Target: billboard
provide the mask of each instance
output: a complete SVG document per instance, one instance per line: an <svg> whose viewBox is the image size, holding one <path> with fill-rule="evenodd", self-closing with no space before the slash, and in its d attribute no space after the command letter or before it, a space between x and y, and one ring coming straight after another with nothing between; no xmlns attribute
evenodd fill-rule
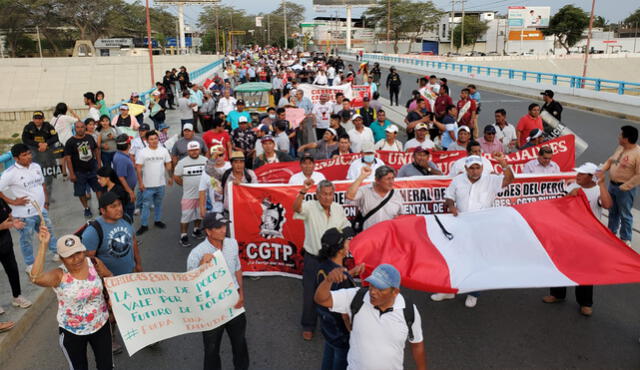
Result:
<svg viewBox="0 0 640 370"><path fill-rule="evenodd" d="M539 40L544 40L544 36L542 32L538 30L523 30L521 31L517 30L513 30L509 32L509 41L517 41L524 40L522 41Z"/></svg>
<svg viewBox="0 0 640 370"><path fill-rule="evenodd" d="M344 6L348 5L353 6L373 6L378 2L375 0L313 0L313 6Z"/></svg>
<svg viewBox="0 0 640 370"><path fill-rule="evenodd" d="M514 6L510 6L508 9L508 21L509 27L515 27L534 28L547 27L549 26L550 12L550 7L536 7Z"/></svg>

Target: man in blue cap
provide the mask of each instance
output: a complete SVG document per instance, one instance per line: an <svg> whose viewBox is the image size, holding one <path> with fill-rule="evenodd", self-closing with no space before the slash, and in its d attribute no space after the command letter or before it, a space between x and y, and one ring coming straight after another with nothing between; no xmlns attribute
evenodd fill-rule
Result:
<svg viewBox="0 0 640 370"><path fill-rule="evenodd" d="M426 364L420 315L415 305L406 302L399 289L401 280L400 274L396 268L389 264L383 264L378 266L366 280L370 284L370 288L351 288L331 291L331 284L342 282L346 277L343 266L333 269L317 288L314 299L317 304L332 311L349 315L352 329L349 342L348 369L389 370L403 369L403 364L405 341L409 340L417 369L421 370L426 369Z"/></svg>

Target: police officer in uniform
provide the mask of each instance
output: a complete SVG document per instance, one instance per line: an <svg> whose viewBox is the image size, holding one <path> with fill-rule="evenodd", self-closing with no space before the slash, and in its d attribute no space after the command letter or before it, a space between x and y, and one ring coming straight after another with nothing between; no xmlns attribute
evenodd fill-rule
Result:
<svg viewBox="0 0 640 370"><path fill-rule="evenodd" d="M555 118L559 121L561 121L561 115L563 108L561 104L553 99L555 93L551 90L546 90L540 93L542 96L544 103L541 109L548 112Z"/></svg>
<svg viewBox="0 0 640 370"><path fill-rule="evenodd" d="M389 75L387 77L386 86L390 93L390 103L392 107L395 95L395 105L397 106L399 105L398 101L401 83L400 75L396 71L394 67L391 67Z"/></svg>
<svg viewBox="0 0 640 370"><path fill-rule="evenodd" d="M33 161L41 166L45 180L47 195L47 199L51 200L52 185L53 179L57 176L59 169L56 160L56 156L60 156L62 152L62 148L59 142L58 134L53 126L48 122L44 120L44 113L41 111L34 111L31 122L24 127L22 135L22 142L30 148L33 156Z"/></svg>

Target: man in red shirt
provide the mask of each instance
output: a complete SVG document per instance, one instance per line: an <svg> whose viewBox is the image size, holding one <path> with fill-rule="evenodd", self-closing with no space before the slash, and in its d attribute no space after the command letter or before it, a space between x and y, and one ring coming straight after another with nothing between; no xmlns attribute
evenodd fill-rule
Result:
<svg viewBox="0 0 640 370"><path fill-rule="evenodd" d="M531 103L528 108L528 114L524 115L519 121L516 128L516 133L518 141L518 146L520 147L526 144L530 131L536 128L543 131L543 127L542 120L540 116L540 106L535 103Z"/></svg>
<svg viewBox="0 0 640 370"><path fill-rule="evenodd" d="M446 106L453 105L453 101L449 94L449 90L448 86L441 86L439 91L439 95L436 99L435 104L434 103L435 109L436 118L440 123L448 111Z"/></svg>
<svg viewBox="0 0 640 370"><path fill-rule="evenodd" d="M458 112L458 124L461 126L466 126L470 128L474 137L477 137L477 129L475 126L475 120L477 112L477 106L475 101L469 97L471 91L467 88L461 89L460 98L457 104Z"/></svg>
<svg viewBox="0 0 640 370"><path fill-rule="evenodd" d="M213 121L213 128L202 135L202 138L206 145L208 150L210 150L212 146L218 145L222 145L225 150L225 160L227 160L228 156L231 152L232 148L232 144L230 136L228 132L224 129L223 122L218 119Z"/></svg>

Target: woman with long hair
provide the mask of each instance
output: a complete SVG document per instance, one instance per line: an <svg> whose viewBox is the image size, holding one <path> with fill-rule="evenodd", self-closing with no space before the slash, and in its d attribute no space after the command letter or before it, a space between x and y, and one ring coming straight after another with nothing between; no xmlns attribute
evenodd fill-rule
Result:
<svg viewBox="0 0 640 370"><path fill-rule="evenodd" d="M97 140L97 144L100 150L102 165L106 167L111 167L111 164L116 151L116 138L118 135L118 131L115 127L111 126L110 117L106 115L101 115L99 122Z"/></svg>

